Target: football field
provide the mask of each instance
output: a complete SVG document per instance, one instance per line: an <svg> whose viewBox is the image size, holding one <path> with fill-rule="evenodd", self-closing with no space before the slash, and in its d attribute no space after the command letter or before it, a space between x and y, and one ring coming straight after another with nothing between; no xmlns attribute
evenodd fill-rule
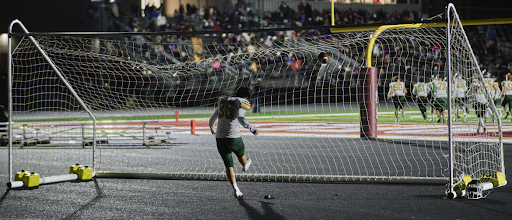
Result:
<svg viewBox="0 0 512 220"><path fill-rule="evenodd" d="M98 178L88 182L65 182L45 185L33 190L8 190L0 195L0 218L63 219L282 219L484 219L508 218L512 213L508 207L512 204L511 189L509 185L491 190L487 198L479 200L444 199L444 184L428 184L362 183L358 181L338 181L326 183L295 182L277 178L273 181L262 181L245 173L237 166L235 170L241 179L238 184L244 195L243 199L235 199L230 186L224 178L205 180L177 180ZM445 143L447 139L447 124L426 122L417 123L417 112L406 111L408 119L401 122L379 122L377 140L367 140L359 138L358 112L323 114L326 120L306 122L293 122L296 115L282 116L277 121L273 115L257 114L248 115L247 119L261 131L260 135L254 136L247 132L242 133L247 145L247 153L254 161L248 174L271 173L328 174L343 167L352 167L350 174L355 176L366 175L358 163L361 157L380 165L392 163L410 167L409 160L427 161L436 156L444 156L429 151L425 146L441 143L438 147L447 156L448 149ZM224 173L222 163L216 150L214 137L210 133L207 120L210 115L206 114L183 114L179 120L171 119L136 121L103 121L98 124L99 140L108 140L108 144L98 144L97 165L101 170L115 171L120 170L137 172L143 169L158 172L164 171L170 167L187 172L203 172L203 168L218 174ZM47 175L56 175L68 172L70 159L91 160L90 146L81 147L81 136L82 128L90 129L91 122L86 121L73 124L66 121L52 123L52 132L44 132L44 123L16 127L14 132L20 136L26 128L26 139L47 138L51 143L43 143L32 146L14 146L14 152L18 160L34 163L31 159L49 158L53 161L37 172ZM483 138L472 130L473 126L455 122L454 137L461 139ZM503 128L506 170L511 168L512 138L506 134L512 132L512 125L504 124ZM392 152L397 147L400 142L400 153L408 156L406 161L392 157L382 158L372 152L377 145L380 151ZM433 175L449 175L445 161L427 171ZM8 152L6 147L0 147L0 167L7 167ZM7 186L7 172L1 172L0 185ZM392 112L379 113L379 121L389 117L393 118ZM341 146L327 150L328 143L336 140ZM341 161L333 160L331 154L342 155ZM377 173L374 175L396 175L399 170L388 173ZM413 150L424 149L420 155L412 155ZM195 120L195 134L192 134L191 119ZM489 126L486 132L496 132L496 127ZM329 117L346 118L341 121L333 121ZM301 152L310 152L308 157L300 156ZM304 114L300 117L314 118L314 115ZM275 199L264 199L265 195L272 195Z"/></svg>

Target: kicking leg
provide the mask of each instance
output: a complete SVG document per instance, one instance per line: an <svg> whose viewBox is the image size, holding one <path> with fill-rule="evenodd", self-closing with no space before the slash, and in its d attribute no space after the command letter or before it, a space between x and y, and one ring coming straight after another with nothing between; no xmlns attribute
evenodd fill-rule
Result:
<svg viewBox="0 0 512 220"><path fill-rule="evenodd" d="M247 172L248 169L251 164L251 159L247 159L245 155L242 155L244 156L238 158L239 162L243 165L243 171L246 172Z"/></svg>

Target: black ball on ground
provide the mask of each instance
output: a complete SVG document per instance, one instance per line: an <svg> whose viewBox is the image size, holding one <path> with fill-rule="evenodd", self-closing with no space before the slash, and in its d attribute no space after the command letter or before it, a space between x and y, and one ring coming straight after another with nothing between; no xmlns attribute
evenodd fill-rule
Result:
<svg viewBox="0 0 512 220"><path fill-rule="evenodd" d="M265 194L264 199L273 199L275 198L271 195L266 195Z"/></svg>

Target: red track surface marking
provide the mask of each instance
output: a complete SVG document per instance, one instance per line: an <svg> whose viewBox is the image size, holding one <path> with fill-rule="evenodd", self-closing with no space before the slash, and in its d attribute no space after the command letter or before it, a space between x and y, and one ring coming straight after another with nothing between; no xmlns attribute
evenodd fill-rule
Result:
<svg viewBox="0 0 512 220"><path fill-rule="evenodd" d="M279 133L302 134L333 135L359 135L360 130L359 123L338 123L316 122L286 122L250 121L254 125L263 133ZM380 123L378 126L378 137L393 136L416 137L447 137L447 124L423 123ZM497 138L497 126L487 126L487 133L485 136L481 134L476 134L476 125L455 124L454 137L475 138L483 137L491 139ZM150 122L146 122L146 129L152 129L156 127L160 130L186 130L190 131L191 127L190 120L173 121ZM102 130L142 130L142 122L102 122L97 124ZM504 140L512 140L512 125L507 124L502 126ZM196 121L196 131L210 131L208 121ZM81 126L81 123L75 123L71 124L63 123L55 126ZM84 124L87 126L92 126L91 122ZM248 132L243 129L242 132Z"/></svg>

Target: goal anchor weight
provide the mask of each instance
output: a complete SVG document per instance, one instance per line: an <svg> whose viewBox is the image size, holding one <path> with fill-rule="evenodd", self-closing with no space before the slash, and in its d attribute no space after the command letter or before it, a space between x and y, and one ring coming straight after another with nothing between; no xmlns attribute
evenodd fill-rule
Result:
<svg viewBox="0 0 512 220"><path fill-rule="evenodd" d="M36 173L23 170L21 172L17 172L15 176L15 180L6 184L9 189L16 188L25 188L32 189L37 187L40 185L60 182L78 180L83 181L87 181L92 179L95 175L94 169L87 167L89 166L84 166L77 164L70 167L70 174L61 175L55 176L44 177L40 177L40 175Z"/></svg>
<svg viewBox="0 0 512 220"><path fill-rule="evenodd" d="M36 173L23 170L20 171L22 172L17 172L15 175L15 182L17 182L19 183L15 185L20 185L25 187L32 188L36 187L40 185L40 175ZM8 184L9 188L11 184Z"/></svg>

